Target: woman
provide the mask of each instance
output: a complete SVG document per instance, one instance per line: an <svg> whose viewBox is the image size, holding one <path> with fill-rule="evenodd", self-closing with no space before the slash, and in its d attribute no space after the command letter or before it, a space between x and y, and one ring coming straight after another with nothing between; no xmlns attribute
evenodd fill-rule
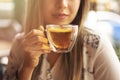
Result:
<svg viewBox="0 0 120 80"><path fill-rule="evenodd" d="M9 56L9 60L5 76L4 75L4 80L120 80L120 76L119 78L120 72L120 64L118 59L109 41L105 40L99 35L93 31L84 27L83 25L88 10L89 4L89 0L27 0L26 25L23 33L16 36L14 43L12 47L11 52ZM49 46L47 38L45 37L44 28L46 24L74 24L79 25L79 31L76 43L75 43L74 47L71 52L64 54L58 53L60 54L56 54L52 52Z"/></svg>

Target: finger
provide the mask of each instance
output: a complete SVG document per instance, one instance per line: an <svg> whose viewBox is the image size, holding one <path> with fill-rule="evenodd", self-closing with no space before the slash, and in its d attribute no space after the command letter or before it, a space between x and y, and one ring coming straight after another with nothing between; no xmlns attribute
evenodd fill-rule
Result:
<svg viewBox="0 0 120 80"><path fill-rule="evenodd" d="M48 44L48 39L40 36L36 36L30 39L26 39L25 38L24 43L27 45L40 44Z"/></svg>
<svg viewBox="0 0 120 80"><path fill-rule="evenodd" d="M25 48L24 48L26 52L35 51L40 51L38 52L42 51L40 52L45 51L51 51L50 47L49 46L44 44L45 45L35 45L29 46Z"/></svg>
<svg viewBox="0 0 120 80"><path fill-rule="evenodd" d="M38 29L44 32L45 37L46 36L46 32L45 27L41 26L39 26Z"/></svg>
<svg viewBox="0 0 120 80"><path fill-rule="evenodd" d="M28 38L28 39L34 36L41 36L45 37L45 36L44 32L36 29L33 29L32 31L27 34L26 34L24 38Z"/></svg>
<svg viewBox="0 0 120 80"><path fill-rule="evenodd" d="M33 40L37 42L48 43L48 39L44 37L38 36L34 37L35 40Z"/></svg>
<svg viewBox="0 0 120 80"><path fill-rule="evenodd" d="M41 46L41 49L46 50L50 50L51 49L49 45L47 44L48 45L44 44Z"/></svg>
<svg viewBox="0 0 120 80"><path fill-rule="evenodd" d="M45 50L46 51L42 50L40 51L29 51L32 53L38 55L49 53L51 53L51 51L47 50L49 51Z"/></svg>
<svg viewBox="0 0 120 80"><path fill-rule="evenodd" d="M38 28L39 30L44 31L44 27L40 25Z"/></svg>

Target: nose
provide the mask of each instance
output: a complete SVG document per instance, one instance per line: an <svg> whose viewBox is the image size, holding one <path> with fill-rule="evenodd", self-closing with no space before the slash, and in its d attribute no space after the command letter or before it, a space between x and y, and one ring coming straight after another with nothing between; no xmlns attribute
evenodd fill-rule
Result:
<svg viewBox="0 0 120 80"><path fill-rule="evenodd" d="M59 0L59 4L58 2L59 8L67 8L68 6L68 0Z"/></svg>

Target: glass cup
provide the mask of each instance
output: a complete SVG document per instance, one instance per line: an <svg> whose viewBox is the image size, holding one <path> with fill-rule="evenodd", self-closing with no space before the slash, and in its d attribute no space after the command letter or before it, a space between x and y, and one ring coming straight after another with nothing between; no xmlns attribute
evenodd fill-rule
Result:
<svg viewBox="0 0 120 80"><path fill-rule="evenodd" d="M77 37L78 31L78 25L56 25L52 24L54 25L46 25L46 33L51 49L52 47L53 52L62 53L66 53L72 50L73 47L75 43Z"/></svg>

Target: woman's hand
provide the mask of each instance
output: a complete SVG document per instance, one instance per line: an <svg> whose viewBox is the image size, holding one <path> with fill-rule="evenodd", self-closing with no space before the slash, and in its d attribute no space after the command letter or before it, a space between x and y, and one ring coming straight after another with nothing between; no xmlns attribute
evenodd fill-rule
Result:
<svg viewBox="0 0 120 80"><path fill-rule="evenodd" d="M22 42L22 47L24 52L23 56L24 54L24 61L23 66L32 67L33 67L33 68L37 66L39 61L39 56L40 58L41 54L50 53L51 49L50 51L50 48L48 44L48 41L45 35L43 26L40 26L40 29L35 29L30 32L23 37Z"/></svg>
<svg viewBox="0 0 120 80"><path fill-rule="evenodd" d="M23 51L24 61L22 66L19 71L18 76L18 80L31 80L32 75L35 67L38 65L39 59L39 58L41 55L42 54L50 53L51 51L49 46L48 41L44 33L44 29L43 26L40 26L40 29L35 29L31 31L23 37L21 43L21 47Z"/></svg>

